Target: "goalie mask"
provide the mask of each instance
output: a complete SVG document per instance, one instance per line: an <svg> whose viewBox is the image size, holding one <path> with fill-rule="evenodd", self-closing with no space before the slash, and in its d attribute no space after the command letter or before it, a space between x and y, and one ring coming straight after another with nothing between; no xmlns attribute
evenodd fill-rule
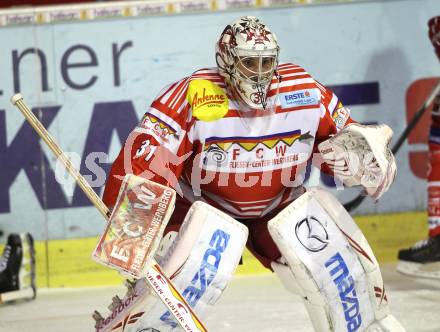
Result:
<svg viewBox="0 0 440 332"><path fill-rule="evenodd" d="M239 102L242 111L247 109L268 111L266 110L273 109L268 100L268 92L278 64L279 47L275 35L270 31L266 25L253 16L245 16L233 22L225 28L216 45L216 60L220 75L224 77L228 86L234 96Z"/></svg>

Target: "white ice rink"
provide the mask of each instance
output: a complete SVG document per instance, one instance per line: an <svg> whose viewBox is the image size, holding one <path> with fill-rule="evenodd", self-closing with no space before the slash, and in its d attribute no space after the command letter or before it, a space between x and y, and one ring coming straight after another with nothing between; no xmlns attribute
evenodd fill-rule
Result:
<svg viewBox="0 0 440 332"><path fill-rule="evenodd" d="M209 331L236 331L240 332L269 331L274 332L291 331L300 332L313 331L305 310L299 298L286 293L275 276L269 275L235 277L212 312L204 321ZM0 306L0 331L11 332L75 332L94 331L91 314L96 308L103 313L113 294L123 294L122 286L99 288L61 289L40 290L36 300L31 302L23 302ZM393 265L383 265L382 269L393 314L398 318L408 331L429 332L440 332L440 280L415 279L396 274Z"/></svg>

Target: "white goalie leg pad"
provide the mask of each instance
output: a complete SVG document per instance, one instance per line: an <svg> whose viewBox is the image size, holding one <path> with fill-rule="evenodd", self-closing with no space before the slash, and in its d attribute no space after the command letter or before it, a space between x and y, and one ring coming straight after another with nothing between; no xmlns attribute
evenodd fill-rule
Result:
<svg viewBox="0 0 440 332"><path fill-rule="evenodd" d="M282 256L281 261L283 262L271 262L271 266L273 270L278 277L285 288L292 293L298 295L302 295L303 293L301 289L296 281L294 276L288 264L286 263L284 258Z"/></svg>
<svg viewBox="0 0 440 332"><path fill-rule="evenodd" d="M241 258L248 235L248 230L245 226L214 207L202 202L195 202L188 212L177 236L170 238L171 245L167 244L159 253L158 262L188 303L199 315L203 314L208 307L215 304L230 280ZM153 328L163 332L172 330L178 326L172 315L167 310L165 306L158 300L156 304L138 320L135 330Z"/></svg>
<svg viewBox="0 0 440 332"><path fill-rule="evenodd" d="M292 203L268 223L269 231L287 264L302 296L313 325L316 331L406 331L390 313L379 265L366 239L349 214L332 194L318 188L312 188Z"/></svg>

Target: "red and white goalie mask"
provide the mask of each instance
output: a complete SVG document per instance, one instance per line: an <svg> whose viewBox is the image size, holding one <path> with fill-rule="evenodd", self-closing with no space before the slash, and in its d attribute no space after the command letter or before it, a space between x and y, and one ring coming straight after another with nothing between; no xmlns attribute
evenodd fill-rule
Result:
<svg viewBox="0 0 440 332"><path fill-rule="evenodd" d="M216 45L216 61L220 73L225 79L228 86L241 105L242 111L250 110L269 110L273 109L274 101L268 98L268 90L275 75L278 62L279 49L276 37L269 29L268 27L257 18L252 16L245 16L233 22L224 29Z"/></svg>
<svg viewBox="0 0 440 332"><path fill-rule="evenodd" d="M440 59L440 16L435 16L428 21L428 28L429 28L428 32L429 38L432 44L439 59Z"/></svg>

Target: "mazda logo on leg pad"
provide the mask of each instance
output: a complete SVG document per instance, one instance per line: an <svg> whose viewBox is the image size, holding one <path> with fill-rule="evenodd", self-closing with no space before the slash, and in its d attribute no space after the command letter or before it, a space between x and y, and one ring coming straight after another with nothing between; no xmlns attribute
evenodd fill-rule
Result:
<svg viewBox="0 0 440 332"><path fill-rule="evenodd" d="M318 252L324 250L328 245L329 241L329 237L325 227L323 225L316 217L308 216L297 223L295 227L295 233L297 238L302 245L308 250L312 252Z"/></svg>

